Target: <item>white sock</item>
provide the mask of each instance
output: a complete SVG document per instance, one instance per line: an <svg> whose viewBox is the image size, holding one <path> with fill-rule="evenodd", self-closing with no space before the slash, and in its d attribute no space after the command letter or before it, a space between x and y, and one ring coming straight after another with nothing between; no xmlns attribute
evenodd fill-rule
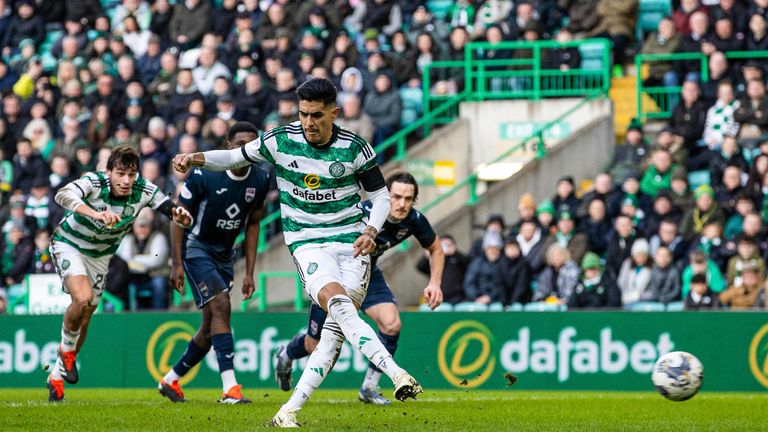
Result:
<svg viewBox="0 0 768 432"><path fill-rule="evenodd" d="M293 359L290 358L287 353L287 349L281 351L279 356L280 361L284 362L290 365L292 364Z"/></svg>
<svg viewBox="0 0 768 432"><path fill-rule="evenodd" d="M324 325L321 334L321 338L316 348L311 354L308 360L305 368L289 400L283 405L281 409L285 409L298 410L307 402L312 394L320 385L331 371L339 355L344 338L343 334L337 323L335 323L329 316Z"/></svg>
<svg viewBox="0 0 768 432"><path fill-rule="evenodd" d="M369 389L375 389L378 387L380 378L383 372L376 370L371 367L369 367L366 372L362 387Z"/></svg>
<svg viewBox="0 0 768 432"><path fill-rule="evenodd" d="M78 340L80 335L80 330L74 331L69 330L62 324L61 339L61 348L63 352L69 352L76 351L77 345Z"/></svg>
<svg viewBox="0 0 768 432"><path fill-rule="evenodd" d="M345 295L337 295L328 300L328 314L338 324L347 340L393 381L395 376L405 371L397 365L397 364L379 339L376 333L366 322L361 319L350 298Z"/></svg>
<svg viewBox="0 0 768 432"><path fill-rule="evenodd" d="M59 357L58 356L51 372L51 378L57 380L61 380L63 379L62 374L61 372L63 368L63 364L61 358Z"/></svg>
<svg viewBox="0 0 768 432"><path fill-rule="evenodd" d="M226 370L221 372L221 376L223 388L223 392L226 393L230 389L236 385L237 383L234 370Z"/></svg>
<svg viewBox="0 0 768 432"><path fill-rule="evenodd" d="M181 377L175 371L172 367L169 371L164 377L163 379L167 384L171 384L175 381L178 381Z"/></svg>

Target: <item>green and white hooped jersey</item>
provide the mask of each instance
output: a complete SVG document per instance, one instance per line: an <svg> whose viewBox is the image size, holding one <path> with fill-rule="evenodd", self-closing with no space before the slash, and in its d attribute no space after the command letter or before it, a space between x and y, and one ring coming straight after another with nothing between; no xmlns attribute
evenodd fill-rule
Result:
<svg viewBox="0 0 768 432"><path fill-rule="evenodd" d="M275 167L281 205L281 218L286 243L292 253L298 248L308 244L331 243L354 243L364 228L364 213L361 206L361 189L356 175L371 168L376 164L374 150L364 139L349 131L334 125L333 134L330 145L319 148L307 142L299 122L294 122L287 126L275 128L242 147L244 158L250 162L265 160Z"/></svg>
<svg viewBox="0 0 768 432"><path fill-rule="evenodd" d="M123 238L131 229L139 212L146 206L156 209L159 205L169 199L166 195L159 191L156 185L140 177L136 179L131 193L128 197L118 199L111 196L109 179L104 172L89 172L71 183L86 205L99 212L109 210L121 216L121 221L110 228L101 222L73 212L68 212L53 233L52 240L69 244L85 255L98 258L114 254L118 248Z"/></svg>

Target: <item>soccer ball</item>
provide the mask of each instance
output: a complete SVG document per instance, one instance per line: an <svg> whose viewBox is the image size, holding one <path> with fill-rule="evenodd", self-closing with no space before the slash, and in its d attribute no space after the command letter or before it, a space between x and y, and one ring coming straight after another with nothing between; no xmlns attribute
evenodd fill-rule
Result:
<svg viewBox="0 0 768 432"><path fill-rule="evenodd" d="M666 354L659 358L655 364L652 373L652 381L659 393L666 398L673 401L684 401L689 399L697 393L701 386L703 379L703 365L695 356L687 352L679 351L674 351Z"/></svg>

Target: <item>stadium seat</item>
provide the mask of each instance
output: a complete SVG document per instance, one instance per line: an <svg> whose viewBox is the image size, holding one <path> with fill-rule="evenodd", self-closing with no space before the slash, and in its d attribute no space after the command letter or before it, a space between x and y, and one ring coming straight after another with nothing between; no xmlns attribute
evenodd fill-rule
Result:
<svg viewBox="0 0 768 432"><path fill-rule="evenodd" d="M697 171L693 171L688 173L688 177L689 187L690 190L695 190L699 186L705 184L710 184L710 172L707 170L701 170Z"/></svg>
<svg viewBox="0 0 768 432"><path fill-rule="evenodd" d="M445 18L453 5L455 1L451 0L427 0L427 8L431 13L437 20L441 20Z"/></svg>
<svg viewBox="0 0 768 432"><path fill-rule="evenodd" d="M664 311L665 307L663 303L657 302L638 302L623 306L624 309L630 311L651 312Z"/></svg>
<svg viewBox="0 0 768 432"><path fill-rule="evenodd" d="M449 303L443 303L437 307L434 311L437 312L448 312L453 311L453 305Z"/></svg>
<svg viewBox="0 0 768 432"><path fill-rule="evenodd" d="M138 300L141 298L151 298L153 294L152 289L146 289L138 290L136 284L128 284L129 296L129 307L131 312L138 310Z"/></svg>
<svg viewBox="0 0 768 432"><path fill-rule="evenodd" d="M462 302L457 304L453 308L453 312L481 312L488 311L488 305L471 302Z"/></svg>
<svg viewBox="0 0 768 432"><path fill-rule="evenodd" d="M552 303L538 302L532 302L524 305L524 311L531 312L555 312L560 311L565 309L561 305Z"/></svg>
<svg viewBox="0 0 768 432"><path fill-rule="evenodd" d="M401 122L401 126L404 127L409 125L418 119L423 111L423 92L421 88L402 87L399 91L402 103Z"/></svg>
<svg viewBox="0 0 768 432"><path fill-rule="evenodd" d="M506 307L506 311L511 312L516 312L523 311L524 309L524 305L520 303L513 303Z"/></svg>
<svg viewBox="0 0 768 432"><path fill-rule="evenodd" d="M684 309L684 302L680 301L676 302L672 302L667 304L666 307L666 311L676 312L685 310Z"/></svg>
<svg viewBox="0 0 768 432"><path fill-rule="evenodd" d="M504 307L502 303L500 302L495 302L488 305L488 311L491 312L500 312L504 311Z"/></svg>
<svg viewBox="0 0 768 432"><path fill-rule="evenodd" d="M602 61L603 57L603 45L598 43L584 43L578 46L579 52L581 59L581 70L600 71L603 69L603 65Z"/></svg>
<svg viewBox="0 0 768 432"><path fill-rule="evenodd" d="M672 11L671 0L641 0L639 4L638 13L638 19L636 27L636 36L639 43L642 43L646 34L657 29L659 21L666 16L671 15Z"/></svg>
<svg viewBox="0 0 768 432"><path fill-rule="evenodd" d="M52 31L47 33L45 38L38 48L38 53L41 55L50 54L52 48L56 41L63 35L63 31Z"/></svg>

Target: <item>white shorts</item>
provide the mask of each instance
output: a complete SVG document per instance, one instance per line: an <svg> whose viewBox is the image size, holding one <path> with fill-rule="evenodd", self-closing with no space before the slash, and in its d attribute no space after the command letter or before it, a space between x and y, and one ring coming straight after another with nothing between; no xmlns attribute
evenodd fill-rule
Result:
<svg viewBox="0 0 768 432"><path fill-rule="evenodd" d="M93 305L98 304L105 287L109 263L111 255L97 258L88 256L81 253L74 247L66 243L58 241L52 241L49 247L56 270L62 280L62 285L63 291L69 294L69 290L66 285L66 279L70 276L82 275L87 276L92 288L94 298Z"/></svg>
<svg viewBox="0 0 768 432"><path fill-rule="evenodd" d="M353 257L353 248L351 244L329 243L316 245L306 245L296 250L293 255L294 262L300 275L305 290L314 303L318 303L318 294L321 289L328 284L334 282L341 284L351 299L358 305L362 304L367 291L370 274L370 256Z"/></svg>

